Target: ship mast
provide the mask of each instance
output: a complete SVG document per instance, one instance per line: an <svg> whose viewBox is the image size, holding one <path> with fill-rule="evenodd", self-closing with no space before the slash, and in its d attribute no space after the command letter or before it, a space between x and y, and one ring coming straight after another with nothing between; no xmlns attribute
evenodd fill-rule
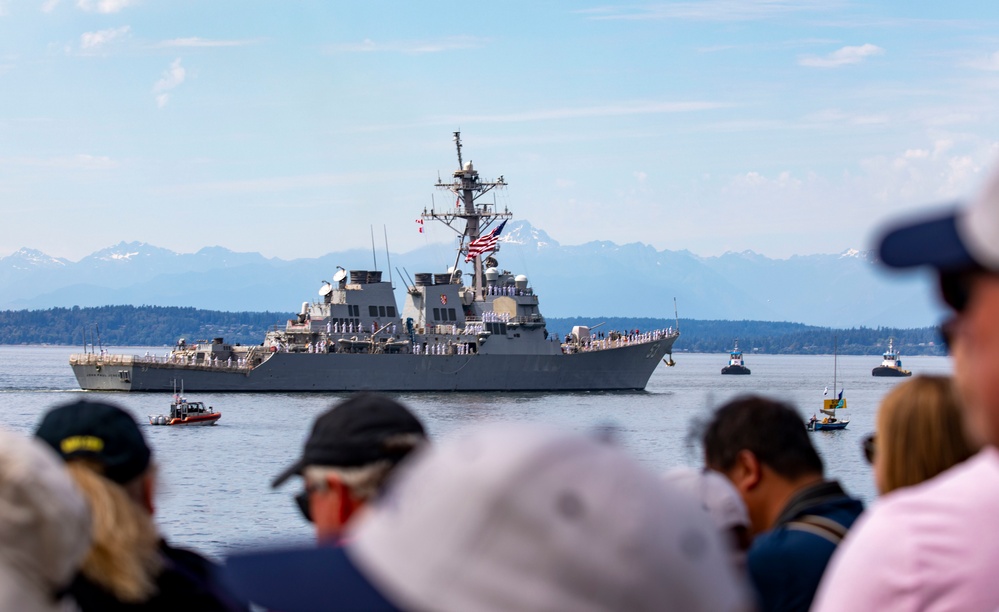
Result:
<svg viewBox="0 0 999 612"><path fill-rule="evenodd" d="M495 188L501 188L507 186L502 175L494 181L481 181L471 162L462 163L460 131L454 132L459 168L453 174L453 182L447 183L440 180L435 184L437 188L450 191L457 197L456 205L452 212L423 211L422 218L440 221L453 229L460 237L458 252L459 257L468 252L468 244L475 240L498 219L507 219L513 216L506 208L503 212L493 210L494 204L486 202L479 204L475 203L481 196ZM484 300L483 269L482 256L476 256L473 261L474 269L474 288L476 300ZM465 227L460 227L463 219Z"/></svg>

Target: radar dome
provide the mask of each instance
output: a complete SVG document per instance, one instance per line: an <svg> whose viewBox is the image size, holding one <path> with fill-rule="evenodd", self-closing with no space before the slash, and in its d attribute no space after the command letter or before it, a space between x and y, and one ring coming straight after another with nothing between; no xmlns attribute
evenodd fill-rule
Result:
<svg viewBox="0 0 999 612"><path fill-rule="evenodd" d="M528 282L528 278L524 275L517 275L515 278L515 285L518 290L523 291L527 290Z"/></svg>
<svg viewBox="0 0 999 612"><path fill-rule="evenodd" d="M490 267L485 270L484 274L487 281L494 282L498 279L499 273L497 269Z"/></svg>

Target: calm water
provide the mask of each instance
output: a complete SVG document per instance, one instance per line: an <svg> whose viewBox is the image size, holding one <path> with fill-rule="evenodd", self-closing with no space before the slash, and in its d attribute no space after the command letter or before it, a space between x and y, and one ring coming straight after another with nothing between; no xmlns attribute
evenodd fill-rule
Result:
<svg viewBox="0 0 999 612"><path fill-rule="evenodd" d="M3 404L3 425L9 429L31 434L47 408L82 397L112 401L131 411L141 424L160 467L157 520L169 540L215 556L246 546L279 541L307 541L313 536L309 525L301 518L291 499L301 485L291 480L278 490L271 490L269 481L297 458L315 416L344 394L189 394L190 399L205 401L223 413L217 426L189 428L147 426L146 415L169 409L170 394L121 394L80 391L67 360L79 347L0 347L0 400ZM639 460L655 471L699 463L699 452L687 442L692 423L709 415L713 407L737 395L750 392L767 393L792 403L807 417L821 406L823 388L832 387L833 356L746 355L751 376L720 376L720 368L727 363L727 354L678 354L673 369L660 364L645 392L429 394L404 394L396 396L422 418L433 438L442 439L471 426L503 421L534 421L578 431L609 423L617 427L620 441ZM828 475L839 479L849 491L869 502L876 498L870 469L861 456L860 439L873 429L878 401L901 379L873 378L870 369L880 364L881 356L839 356L839 378L849 402L851 422L847 431L810 433L826 463ZM906 357L903 364L915 373L951 373L950 359L943 357ZM149 348L139 347L112 351L142 355Z"/></svg>

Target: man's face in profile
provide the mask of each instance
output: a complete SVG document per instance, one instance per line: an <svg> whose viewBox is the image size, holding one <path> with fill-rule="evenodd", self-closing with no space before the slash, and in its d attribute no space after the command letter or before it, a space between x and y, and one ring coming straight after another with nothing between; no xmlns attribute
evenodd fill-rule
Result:
<svg viewBox="0 0 999 612"><path fill-rule="evenodd" d="M960 280L965 298L963 303L952 304L957 310L955 319L948 325L950 349L954 362L954 377L965 418L967 434L974 440L993 445L999 445L999 275L984 272L967 276Z"/></svg>

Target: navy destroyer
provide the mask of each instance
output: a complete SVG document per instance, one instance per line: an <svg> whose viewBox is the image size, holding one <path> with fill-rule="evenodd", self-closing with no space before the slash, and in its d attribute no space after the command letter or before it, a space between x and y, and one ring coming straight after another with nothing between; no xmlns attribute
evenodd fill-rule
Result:
<svg viewBox="0 0 999 612"><path fill-rule="evenodd" d="M424 209L420 220L439 222L453 229L459 239L455 264L446 273L419 273L407 278L404 308L398 310L392 283L383 280L381 271L338 269L331 282L324 282L318 291L319 299L303 303L299 314L282 327L268 332L260 345L243 346L227 343L221 338L191 344L182 339L164 356L83 353L70 356L70 364L82 389L108 391L170 391L176 379L182 379L188 391L302 392L375 390L384 391L491 391L642 390L679 335L678 328L597 332L579 325L561 339L548 331L537 296L526 277L501 268L496 258L503 224L513 215L480 197L507 184L503 179L481 180L471 161L463 163L460 133L454 133L459 166L449 183L438 179L436 187L458 196L457 207L445 212ZM462 256L471 269L467 275L460 267Z"/></svg>

